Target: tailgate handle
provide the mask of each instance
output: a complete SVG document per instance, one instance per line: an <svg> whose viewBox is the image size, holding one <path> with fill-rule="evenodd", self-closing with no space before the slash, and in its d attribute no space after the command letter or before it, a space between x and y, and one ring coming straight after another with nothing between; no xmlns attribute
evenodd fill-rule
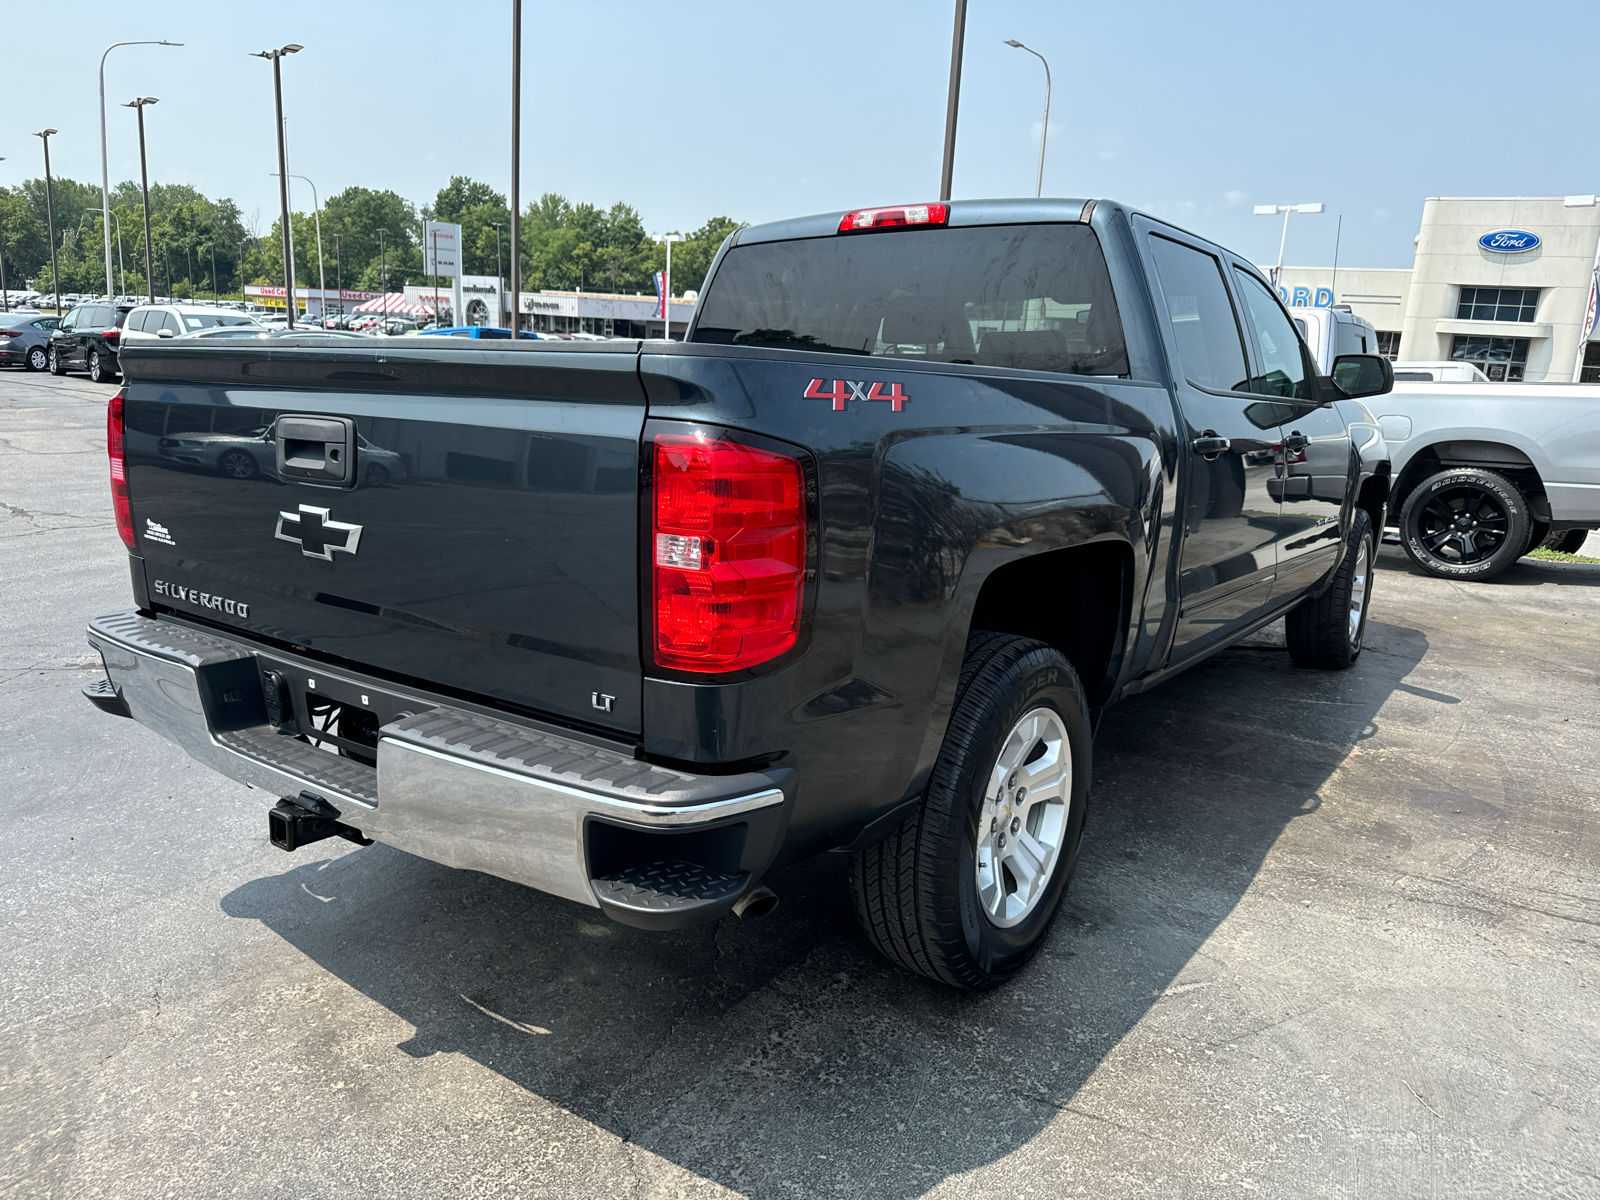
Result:
<svg viewBox="0 0 1600 1200"><path fill-rule="evenodd" d="M332 418L315 416L285 415L278 418L274 428L279 477L333 484L347 484L353 477L354 438L353 421L347 418Z"/></svg>

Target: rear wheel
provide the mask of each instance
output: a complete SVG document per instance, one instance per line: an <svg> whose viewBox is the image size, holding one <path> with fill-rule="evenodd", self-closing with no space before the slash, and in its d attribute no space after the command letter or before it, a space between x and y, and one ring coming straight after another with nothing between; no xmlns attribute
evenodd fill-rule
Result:
<svg viewBox="0 0 1600 1200"><path fill-rule="evenodd" d="M1542 541L1543 548L1561 553L1578 554L1585 543L1589 530L1579 528L1550 534Z"/></svg>
<svg viewBox="0 0 1600 1200"><path fill-rule="evenodd" d="M1363 643L1371 592L1372 570L1375 563L1375 542L1370 516L1357 508L1347 540L1346 551L1331 583L1321 595L1303 601L1289 612L1286 621L1286 644L1292 659L1299 666L1338 670L1348 669L1360 655Z"/></svg>
<svg viewBox="0 0 1600 1200"><path fill-rule="evenodd" d="M32 372L40 372L46 370L48 366L48 356L43 346L33 346L27 352L25 358L25 368Z"/></svg>
<svg viewBox="0 0 1600 1200"><path fill-rule="evenodd" d="M91 381L97 383L104 383L112 381L115 377L115 373L108 368L103 355L96 349L90 349L87 358L87 372Z"/></svg>
<svg viewBox="0 0 1600 1200"><path fill-rule="evenodd" d="M1058 651L1036 640L981 631L970 638L946 737L922 801L887 839L852 856L852 893L862 927L879 950L898 964L956 988L983 989L998 986L1020 970L1040 948L1073 872L1084 819L1090 771L1088 706L1073 667Z"/></svg>
<svg viewBox="0 0 1600 1200"><path fill-rule="evenodd" d="M1482 580L1504 571L1528 550L1533 527L1525 497L1515 484L1496 471L1479 468L1457 468L1442 471L1421 482L1406 500L1399 517L1402 545L1410 559L1423 571L1442 578Z"/></svg>

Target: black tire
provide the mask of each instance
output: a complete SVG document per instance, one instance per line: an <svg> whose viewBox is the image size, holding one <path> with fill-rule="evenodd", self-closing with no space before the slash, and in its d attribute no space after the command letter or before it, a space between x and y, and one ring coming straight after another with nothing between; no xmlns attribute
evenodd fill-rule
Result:
<svg viewBox="0 0 1600 1200"><path fill-rule="evenodd" d="M1528 551L1533 526L1524 494L1513 482L1497 472L1481 468L1456 468L1442 471L1422 481L1407 498L1399 518L1402 545L1412 562L1422 571L1438 577L1461 580L1486 580L1506 569Z"/></svg>
<svg viewBox="0 0 1600 1200"><path fill-rule="evenodd" d="M1543 548L1561 553L1574 554L1579 553L1586 541L1589 531L1579 528L1550 534L1542 542Z"/></svg>
<svg viewBox="0 0 1600 1200"><path fill-rule="evenodd" d="M1365 511L1357 508L1346 538L1344 554L1328 587L1318 596L1304 600L1286 615L1286 644L1292 659L1297 666L1340 671L1352 666L1361 653L1370 602L1373 575L1376 564L1376 545L1371 519Z"/></svg>
<svg viewBox="0 0 1600 1200"><path fill-rule="evenodd" d="M220 471L231 478L243 480L254 478L260 472L255 458L246 451L234 449L225 452L219 457L218 466Z"/></svg>
<svg viewBox="0 0 1600 1200"><path fill-rule="evenodd" d="M61 376L66 374L66 370L55 347L51 346L48 351L48 361L47 365L49 373L55 376Z"/></svg>
<svg viewBox="0 0 1600 1200"><path fill-rule="evenodd" d="M1088 708L1078 676L1062 654L1039 641L1006 634L979 631L969 638L949 727L922 800L887 839L853 854L851 882L856 911L867 936L886 957L908 969L959 989L988 989L1015 975L1038 951L1058 909L1075 864L1086 806L1091 765ZM988 798L989 783L1015 724L1038 709L1050 709L1059 720L1070 773L1053 861L1036 890L1038 898L1016 924L1003 928L992 921L980 898L978 879L979 817ZM1017 781L1015 772L996 792L1006 791Z"/></svg>
<svg viewBox="0 0 1600 1200"><path fill-rule="evenodd" d="M27 371L36 373L46 370L48 366L48 354L43 346L33 346L28 349L24 358L24 366Z"/></svg>
<svg viewBox="0 0 1600 1200"><path fill-rule="evenodd" d="M116 373L106 367L104 356L96 349L91 349L87 356L87 373L90 380L96 383L105 383L113 381L116 377Z"/></svg>

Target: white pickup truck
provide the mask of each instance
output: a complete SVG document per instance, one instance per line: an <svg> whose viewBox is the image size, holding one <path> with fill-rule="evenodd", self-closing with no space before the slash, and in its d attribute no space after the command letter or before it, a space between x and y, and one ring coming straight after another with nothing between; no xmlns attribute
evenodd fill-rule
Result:
<svg viewBox="0 0 1600 1200"><path fill-rule="evenodd" d="M1388 526L1397 529L1403 549L1422 571L1444 578L1483 580L1498 574L1535 547L1577 552L1591 530L1600 529L1600 384L1419 381L1397 367L1393 391L1370 402L1391 455L1393 478L1388 507ZM1306 329L1308 347L1319 361L1346 350L1335 334L1347 332L1341 327L1320 338Z"/></svg>

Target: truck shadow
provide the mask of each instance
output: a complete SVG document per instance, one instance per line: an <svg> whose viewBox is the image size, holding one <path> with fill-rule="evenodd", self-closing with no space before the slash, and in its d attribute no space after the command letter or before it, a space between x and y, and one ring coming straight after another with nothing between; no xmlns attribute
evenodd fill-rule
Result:
<svg viewBox="0 0 1600 1200"><path fill-rule="evenodd" d="M1021 979L991 995L961 995L896 970L873 953L858 933L848 900L844 856L826 855L769 877L784 903L772 917L661 936L614 926L596 912L485 876L449 870L381 846L245 883L221 902L227 915L260 921L328 972L416 1028L398 1048L419 1059L442 1051L466 1056L538 1096L688 1171L758 1200L838 1191L890 1200L920 1195L950 1176L994 1162L1022 1148L1061 1113L1116 1046L1169 992L1204 983L1214 968L1201 949L1251 885L1281 832L1320 804L1319 792L1357 743L1374 735L1377 712L1428 651L1420 632L1373 622L1365 656L1346 674L1296 670L1281 650L1238 647L1107 713L1098 735L1089 831L1076 880L1045 949ZM272 1052L313 1066L330 1052L326 1034L307 1033L306 1046L280 1042Z"/></svg>

